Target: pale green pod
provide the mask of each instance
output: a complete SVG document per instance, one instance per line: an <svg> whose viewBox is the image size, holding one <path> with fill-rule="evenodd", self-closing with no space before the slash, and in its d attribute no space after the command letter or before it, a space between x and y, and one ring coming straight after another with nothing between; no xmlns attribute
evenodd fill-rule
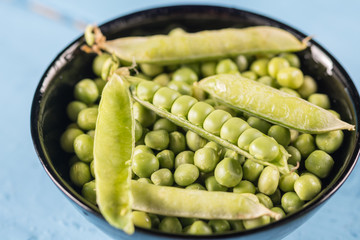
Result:
<svg viewBox="0 0 360 240"><path fill-rule="evenodd" d="M198 86L220 101L235 108L273 123L308 133L322 133L339 129L354 130L355 126L347 123L338 119L328 111L313 104L305 100L291 95L260 83L237 75L229 74L219 74L204 79L199 82Z"/></svg>

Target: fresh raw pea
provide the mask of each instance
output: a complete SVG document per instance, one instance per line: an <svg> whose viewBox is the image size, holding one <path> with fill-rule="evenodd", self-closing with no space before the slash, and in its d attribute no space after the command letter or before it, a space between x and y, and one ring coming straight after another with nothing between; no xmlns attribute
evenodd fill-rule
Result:
<svg viewBox="0 0 360 240"><path fill-rule="evenodd" d="M230 225L228 221L224 220L210 220L208 224L210 226L214 233L222 233L230 230Z"/></svg>
<svg viewBox="0 0 360 240"><path fill-rule="evenodd" d="M336 151L341 145L343 141L344 135L343 131L341 130L335 130L337 131L332 131L325 133L317 135L316 135L315 139L316 145L319 149L324 151L330 154Z"/></svg>
<svg viewBox="0 0 360 240"><path fill-rule="evenodd" d="M151 180L155 185L166 186L172 186L174 181L174 178L172 173L170 170L166 168L161 168L163 169L160 169L151 174Z"/></svg>
<svg viewBox="0 0 360 240"><path fill-rule="evenodd" d="M75 85L74 90L74 95L75 99L76 99L87 104L91 104L95 102L98 98L99 96L99 92L97 87L94 81L90 79L83 79Z"/></svg>
<svg viewBox="0 0 360 240"><path fill-rule="evenodd" d="M130 161L135 141L135 130L133 124L134 122L132 110L132 101L130 97L129 87L124 79L116 75L113 75L103 91L99 107L99 113L96 126L96 132L94 142L94 162L96 181L97 203L102 214L107 221L112 225L123 230L130 235L134 232L134 226L132 220L132 207L133 201L131 196L132 192L130 184L131 176L131 165Z"/></svg>
<svg viewBox="0 0 360 240"><path fill-rule="evenodd" d="M257 193L256 196L259 200L259 202L269 209L273 207L274 205L270 197L262 193Z"/></svg>
<svg viewBox="0 0 360 240"><path fill-rule="evenodd" d="M252 127L259 130L260 131L265 134L266 134L271 126L271 124L266 121L263 120L256 117L250 117L247 119L247 123Z"/></svg>
<svg viewBox="0 0 360 240"><path fill-rule="evenodd" d="M295 181L299 178L299 175L295 172L290 172L290 173L282 175L281 176L279 182L279 187L281 191L285 192L289 192L294 191L294 185Z"/></svg>
<svg viewBox="0 0 360 240"><path fill-rule="evenodd" d="M279 183L280 175L279 171L275 168L270 166L268 166L264 168L264 169L261 173L258 180L258 185L259 191L267 195L271 195L275 192L277 188Z"/></svg>
<svg viewBox="0 0 360 240"><path fill-rule="evenodd" d="M236 57L240 54L248 54L261 52L280 53L278 52L298 51L306 48L306 42L301 42L288 32L278 28L267 26L256 26L247 28L237 29L232 28L217 30L203 31L195 33L186 33L179 35L160 35L141 37L126 37L108 41L98 42L98 46L110 53L116 55L121 59L132 62L134 58L137 63L170 64L174 64L199 61L200 60L210 60L228 56Z"/></svg>
<svg viewBox="0 0 360 240"><path fill-rule="evenodd" d="M268 65L269 60L265 58L261 58L254 61L250 66L250 70L255 73L259 76L264 76L268 75L268 69L267 71Z"/></svg>
<svg viewBox="0 0 360 240"><path fill-rule="evenodd" d="M132 167L131 165L132 170L138 177L142 178L146 178L150 177L153 173L159 169L159 165L160 165L158 160L152 153L144 152L140 152L133 156L132 161Z"/></svg>
<svg viewBox="0 0 360 240"><path fill-rule="evenodd" d="M205 78L198 83L198 86L207 92L212 96L242 111L249 113L273 123L298 130L303 132L312 133L321 133L341 129L354 130L354 126L340 120L329 112L298 97L292 96L273 88L257 82L244 78L245 77L229 74L221 74Z"/></svg>
<svg viewBox="0 0 360 240"><path fill-rule="evenodd" d="M241 194L213 191L211 192L199 190L193 190L154 185L131 180L131 192L134 200L133 209L167 216L172 216L207 219L227 219L231 220L242 219L251 219L266 215L278 219L280 215L271 211L262 205L251 200L247 196L247 194Z"/></svg>
<svg viewBox="0 0 360 240"><path fill-rule="evenodd" d="M106 54L108 53L103 53L103 54L96 56L93 62L92 67L94 73L99 77L101 76L102 69L104 62L112 55Z"/></svg>
<svg viewBox="0 0 360 240"><path fill-rule="evenodd" d="M301 96L302 98L306 99L311 95L317 91L317 85L316 81L310 76L306 75L304 77L304 81L302 85L297 90L297 91Z"/></svg>
<svg viewBox="0 0 360 240"><path fill-rule="evenodd" d="M150 229L152 225L150 216L146 213L141 211L133 211L132 214L132 220L135 226L145 228Z"/></svg>
<svg viewBox="0 0 360 240"><path fill-rule="evenodd" d="M172 80L178 82L182 82L192 85L193 83L198 81L198 77L197 75L191 68L187 67L183 67L181 68L180 68L173 73Z"/></svg>
<svg viewBox="0 0 360 240"><path fill-rule="evenodd" d="M167 87L176 91L184 95L187 95L192 96L193 94L193 89L192 85L190 85L185 82L176 81L172 81L168 83Z"/></svg>
<svg viewBox="0 0 360 240"><path fill-rule="evenodd" d="M174 162L175 169L179 167L182 164L186 164L186 163L190 164L194 164L194 152L192 151L184 151L176 155L175 160L175 164Z"/></svg>
<svg viewBox="0 0 360 240"><path fill-rule="evenodd" d="M148 64L144 63L139 65L141 70L144 74L148 76L153 77L163 72L163 67L159 65L153 64Z"/></svg>
<svg viewBox="0 0 360 240"><path fill-rule="evenodd" d="M280 57L273 57L269 62L267 66L267 70L270 76L274 78L276 78L277 74L279 71L280 70L287 67L290 67L290 63L284 58Z"/></svg>
<svg viewBox="0 0 360 240"><path fill-rule="evenodd" d="M281 206L284 210L286 213L290 213L294 212L298 210L304 205L304 201L300 199L298 195L294 192L287 192L282 196L281 201Z"/></svg>
<svg viewBox="0 0 360 240"><path fill-rule="evenodd" d="M239 184L234 187L233 188L233 192L236 193L250 193L255 194L256 190L254 184L249 181L245 180L243 180L239 182Z"/></svg>
<svg viewBox="0 0 360 240"><path fill-rule="evenodd" d="M174 131L169 134L169 144L168 148L174 152L174 154L177 154L185 150L186 148L186 142L185 137L182 133L177 131Z"/></svg>
<svg viewBox="0 0 360 240"><path fill-rule="evenodd" d="M144 138L145 145L153 149L160 151L166 149L168 146L170 141L169 134L166 130L156 130L148 132L145 136L145 140Z"/></svg>
<svg viewBox="0 0 360 240"><path fill-rule="evenodd" d="M236 64L230 59L222 59L224 60L220 60L216 66L216 71L215 69L216 74L227 73L233 73L239 70Z"/></svg>
<svg viewBox="0 0 360 240"><path fill-rule="evenodd" d="M74 140L80 135L85 134L80 129L76 128L69 128L65 130L65 132L61 135L60 140L60 145L63 150L68 153L73 153L74 151Z"/></svg>
<svg viewBox="0 0 360 240"><path fill-rule="evenodd" d="M313 152L316 148L314 138L312 135L308 134L304 133L306 134L302 134L295 140L294 145L299 151L303 159L309 156L309 154Z"/></svg>
<svg viewBox="0 0 360 240"><path fill-rule="evenodd" d="M225 158L219 162L216 166L214 173L215 179L222 185L228 187L234 187L238 184L239 184L242 179L243 175L242 168L240 162L234 159L230 158Z"/></svg>
<svg viewBox="0 0 360 240"><path fill-rule="evenodd" d="M219 157L218 154L213 148L203 147L195 152L194 157L194 165L198 167L200 171L207 173L213 171L217 165L219 161Z"/></svg>
<svg viewBox="0 0 360 240"><path fill-rule="evenodd" d="M92 180L92 181L85 183L82 188L81 193L84 198L93 204L96 205L96 187L95 180Z"/></svg>
<svg viewBox="0 0 360 240"><path fill-rule="evenodd" d="M210 176L205 179L205 186L208 192L209 191L220 191L225 192L227 191L227 187L224 186L217 182L216 178L214 177L216 176Z"/></svg>
<svg viewBox="0 0 360 240"><path fill-rule="evenodd" d="M304 81L303 78L303 74L301 70L297 68L291 67L286 67L279 70L276 76L277 81L281 87L287 87L291 89L298 89L302 85Z"/></svg>
<svg viewBox="0 0 360 240"><path fill-rule="evenodd" d="M199 170L195 165L186 163L185 164L181 164L181 165L177 167L174 173L174 179L176 183L180 186L187 186L195 182L199 176Z"/></svg>
<svg viewBox="0 0 360 240"><path fill-rule="evenodd" d="M308 101L313 104L325 109L330 109L331 106L329 97L325 94L317 93L313 93L308 97Z"/></svg>
<svg viewBox="0 0 360 240"><path fill-rule="evenodd" d="M180 222L178 218L174 217L166 217L164 218L163 218L159 225L159 230L164 231L162 232L175 233L181 233L182 231L182 227Z"/></svg>
<svg viewBox="0 0 360 240"><path fill-rule="evenodd" d="M82 187L83 185L91 180L91 175L89 165L83 162L79 162L81 161L74 163L70 168L69 177L70 175L70 180L78 187Z"/></svg>
<svg viewBox="0 0 360 240"><path fill-rule="evenodd" d="M177 130L177 126L173 123L167 119L163 118L161 118L155 122L153 126L153 130L165 130L170 133Z"/></svg>
<svg viewBox="0 0 360 240"><path fill-rule="evenodd" d="M308 173L301 176L295 181L294 186L294 190L301 200L306 201L313 199L321 190L321 182L318 177L310 173Z"/></svg>
<svg viewBox="0 0 360 240"><path fill-rule="evenodd" d="M332 157L327 153L321 150L315 150L315 151L311 153L305 161L305 169L314 174L320 178L326 178L330 173L334 164L334 161Z"/></svg>
<svg viewBox="0 0 360 240"><path fill-rule="evenodd" d="M83 109L79 112L77 120L77 123L80 128L84 130L94 130L96 125L96 122L98 114L98 109L96 108L91 107Z"/></svg>
<svg viewBox="0 0 360 240"><path fill-rule="evenodd" d="M77 120L78 115L80 111L88 107L87 106L85 103L84 103L80 101L73 101L68 104L66 109L67 113L68 116L71 121L76 122Z"/></svg>
<svg viewBox="0 0 360 240"><path fill-rule="evenodd" d="M197 235L202 235L211 234L212 232L212 230L210 226L203 221L199 220L197 220L192 224L186 232L190 234Z"/></svg>
<svg viewBox="0 0 360 240"><path fill-rule="evenodd" d="M93 149L94 141L92 137L87 134L82 134L78 136L77 136L74 141L74 149L75 153L81 161L88 163L90 163L93 159Z"/></svg>
<svg viewBox="0 0 360 240"><path fill-rule="evenodd" d="M166 168L170 170L172 170L174 168L175 156L174 152L166 149L158 153L156 156L159 162L160 168Z"/></svg>

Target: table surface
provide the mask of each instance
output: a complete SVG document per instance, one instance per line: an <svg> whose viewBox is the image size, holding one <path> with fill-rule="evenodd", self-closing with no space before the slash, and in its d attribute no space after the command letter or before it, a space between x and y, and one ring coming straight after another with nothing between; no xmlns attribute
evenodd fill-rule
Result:
<svg viewBox="0 0 360 240"><path fill-rule="evenodd" d="M60 1L40 0L0 0L0 80L4 90L0 96L2 111L0 129L0 233L1 239L110 239L106 235L85 219L71 204L50 180L41 165L34 150L30 134L30 107L35 89L44 71L58 52L83 33L82 25L89 23L102 23L121 15L148 8L169 5L169 1L165 0L148 1L142 0L118 1L64 0ZM345 68L359 89L360 85L359 48L360 32L358 26L360 22L360 1L325 1L304 0L300 1L268 1L264 0L252 1L229 1L211 0L199 1L172 1L171 5L184 3L191 4L195 3L228 6L253 11L282 21L309 35L314 35L316 40L332 53ZM303 239L360 239L360 207L358 203L360 196L360 168L359 163L344 185L311 219L285 238L286 240Z"/></svg>

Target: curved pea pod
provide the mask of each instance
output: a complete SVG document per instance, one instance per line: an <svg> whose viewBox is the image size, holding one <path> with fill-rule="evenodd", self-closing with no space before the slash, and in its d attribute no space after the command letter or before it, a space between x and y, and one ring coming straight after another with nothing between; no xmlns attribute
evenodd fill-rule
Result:
<svg viewBox="0 0 360 240"><path fill-rule="evenodd" d="M103 90L99 108L99 112L96 125L94 144L94 164L96 180L97 203L102 214L107 221L115 227L122 229L129 234L134 233L134 227L131 216L131 211L133 202L130 183L131 179L131 166L130 161L135 142L134 121L132 111L132 103L127 82L123 80L120 76L114 74Z"/></svg>
<svg viewBox="0 0 360 240"><path fill-rule="evenodd" d="M141 37L126 37L108 41L102 41L97 43L100 48L110 53L113 53L121 59L131 62L134 58L137 63L168 64L174 64L216 59L227 57L234 57L240 54L271 53L275 53L293 51L299 51L306 48L306 40L301 42L294 36L288 32L279 28L267 26L257 26L239 29L231 28L215 30L202 31L194 33L187 33L171 35L157 35Z"/></svg>
<svg viewBox="0 0 360 240"><path fill-rule="evenodd" d="M278 168L281 173L285 174L289 172L287 161L289 155L285 149L285 148L279 145L280 154L275 160L271 161L265 161L261 159L258 159L247 151L228 141L214 134L207 131L203 128L199 126L194 124L188 120L180 116L173 114L167 110L156 106L151 102L142 100L136 95L136 91L133 86L131 91L133 99L135 100L145 107L151 110L161 117L165 118L171 121L177 125L196 133L207 140L215 142L226 148L230 149L246 157L251 159L260 164L268 166L272 166ZM127 80L135 85L144 80L139 79L135 77L125 76Z"/></svg>
<svg viewBox="0 0 360 240"><path fill-rule="evenodd" d="M350 130L354 130L355 126L340 120L328 111L317 106L303 99L294 96L257 82L237 75L227 74L219 74L204 79L197 83L199 87L223 103L235 108L273 123L277 124L303 132L307 133L316 134L343 129Z"/></svg>
<svg viewBox="0 0 360 240"><path fill-rule="evenodd" d="M252 219L266 215L278 219L281 217L278 213L272 211L263 205L252 200L247 194L243 194L224 192L193 190L172 187L160 186L155 185L132 180L131 183L132 193L134 201L133 205L133 209L166 216L171 216L206 219L225 219L229 220Z"/></svg>

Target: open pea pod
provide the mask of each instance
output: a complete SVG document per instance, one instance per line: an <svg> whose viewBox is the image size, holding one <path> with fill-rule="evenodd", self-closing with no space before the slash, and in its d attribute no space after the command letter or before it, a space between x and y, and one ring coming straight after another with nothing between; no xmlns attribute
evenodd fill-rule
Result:
<svg viewBox="0 0 360 240"><path fill-rule="evenodd" d="M101 40L96 43L100 48L108 52L116 55L121 59L131 62L135 59L136 63L143 63L162 64L166 65L216 59L227 57L233 57L241 54L274 53L293 51L299 51L306 48L306 40L301 42L294 36L288 32L279 28L267 26L257 26L238 29L232 28L217 30L200 31L195 33L187 33L172 35L157 35L141 37L125 37L107 41L100 37L96 37Z"/></svg>
<svg viewBox="0 0 360 240"><path fill-rule="evenodd" d="M128 83L119 76L114 74L106 85L103 91L99 107L99 112L96 125L94 144L94 164L96 180L97 203L102 214L107 221L112 225L123 230L130 235L134 232L134 226L132 222L131 215L133 202L130 183L131 177L131 158L135 140L134 133L132 107L132 100L129 92Z"/></svg>
<svg viewBox="0 0 360 240"><path fill-rule="evenodd" d="M197 86L210 94L221 102L235 108L273 123L277 124L303 132L313 134L317 134L341 129L350 130L354 130L355 126L347 123L335 117L332 113L309 102L303 99L278 90L255 81L243 77L238 75L230 74L219 74L204 79L197 83Z"/></svg>
<svg viewBox="0 0 360 240"><path fill-rule="evenodd" d="M226 192L214 192L199 190L192 190L173 187L159 186L153 184L143 183L133 180L131 182L132 193L134 200L133 209L161 215L192 218L211 219L224 219L229 220L252 219L266 215L278 220L281 216L277 213L270 210L263 205L252 200L249 194L242 194Z"/></svg>
<svg viewBox="0 0 360 240"><path fill-rule="evenodd" d="M153 111L158 115L167 119L171 121L177 125L187 129L196 133L207 140L215 142L226 148L230 149L248 158L252 159L256 162L263 165L276 167L283 175L289 172L287 160L289 157L289 155L285 149L279 143L275 143L279 149L279 154L277 158L271 161L267 161L263 159L259 159L251 154L247 150L243 149L232 143L214 134L207 131L200 126L194 124L187 119L181 116L176 115L165 109L160 107L156 106L150 101L143 100L137 96L137 92L138 88L132 86L132 97L138 102L145 107ZM138 86L141 82L151 83L150 82L136 77L126 76L125 78L130 82ZM169 89L165 90L170 92L175 90ZM180 97L181 94L175 91ZM156 95L156 92L152 93Z"/></svg>

